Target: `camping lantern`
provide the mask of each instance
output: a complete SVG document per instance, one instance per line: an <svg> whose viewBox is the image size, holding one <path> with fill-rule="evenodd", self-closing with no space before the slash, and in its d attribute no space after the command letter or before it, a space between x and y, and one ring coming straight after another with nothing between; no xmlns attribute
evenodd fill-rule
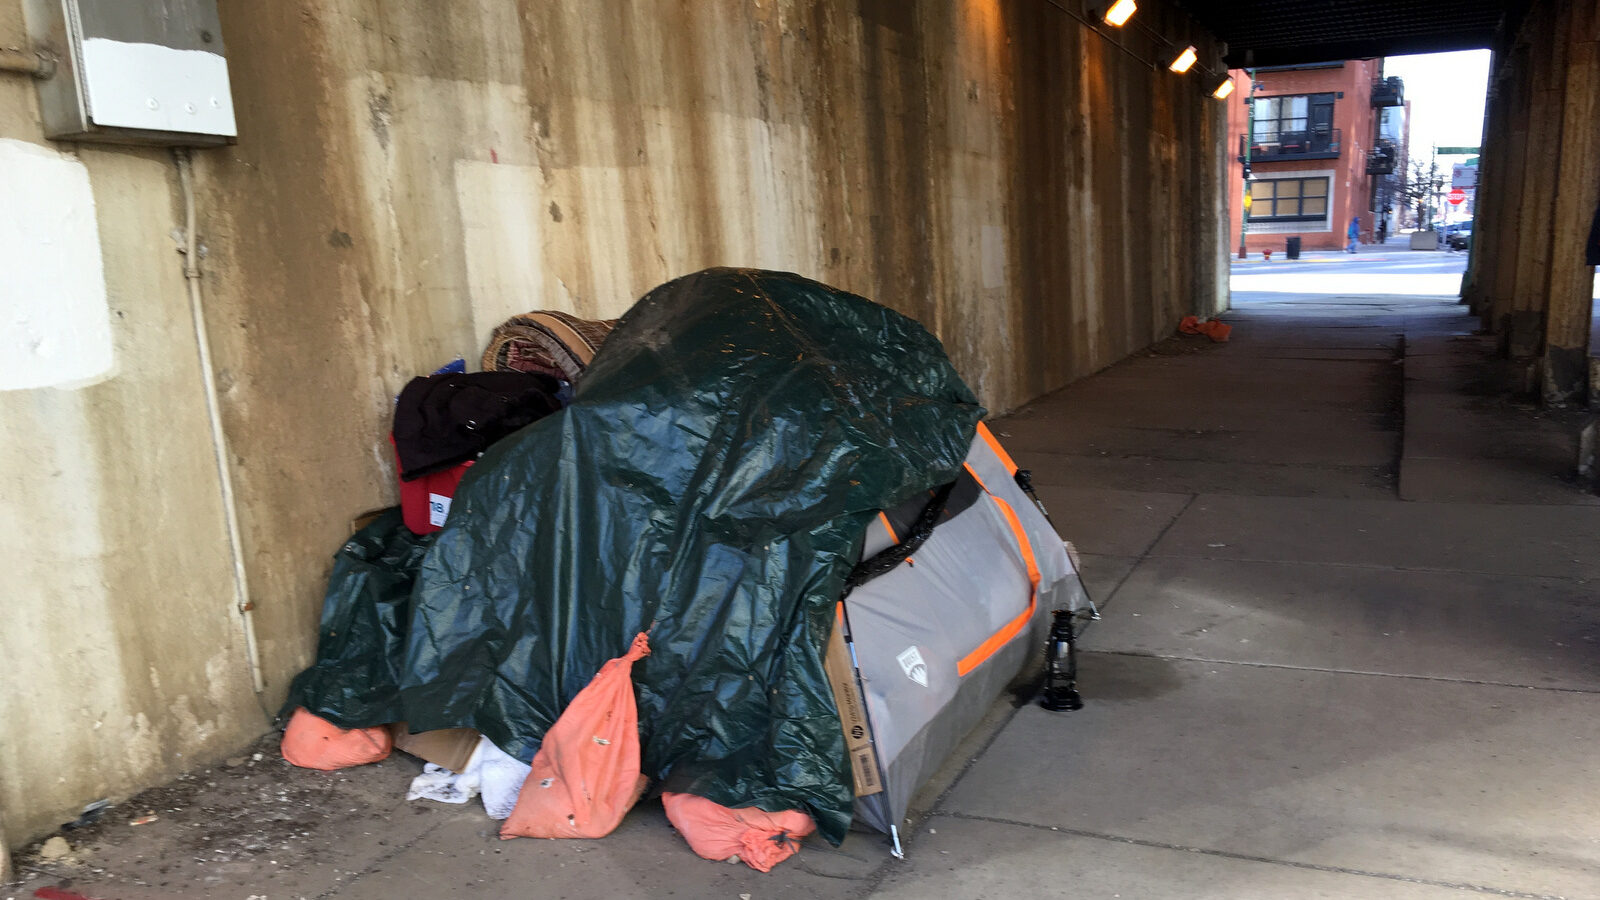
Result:
<svg viewBox="0 0 1600 900"><path fill-rule="evenodd" d="M1076 637L1072 622L1073 613L1066 609L1058 609L1053 612L1054 617L1047 645L1046 660L1046 682L1040 702L1041 706L1052 711L1074 711L1083 708L1083 702L1076 688Z"/></svg>

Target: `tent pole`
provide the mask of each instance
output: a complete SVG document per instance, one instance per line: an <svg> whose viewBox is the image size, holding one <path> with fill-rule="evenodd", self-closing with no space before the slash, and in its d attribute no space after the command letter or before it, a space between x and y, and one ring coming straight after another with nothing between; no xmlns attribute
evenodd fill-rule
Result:
<svg viewBox="0 0 1600 900"><path fill-rule="evenodd" d="M1059 538L1059 533L1045 506L1034 489L1031 478L1031 469L1018 469L1014 476L1016 483L1029 497ZM1062 541L1067 547L1070 560L1079 577L1079 584L1083 591L1085 599L1089 606L1088 617L1089 621L1097 621L1101 618L1096 605L1082 581L1081 570L1076 552L1070 543Z"/></svg>
<svg viewBox="0 0 1600 900"><path fill-rule="evenodd" d="M862 697L862 711L872 743L876 745L875 728L872 721L871 713L866 704L866 693L853 640L853 632L850 625L848 607L845 598L841 597L839 604L841 625L846 646L849 652L852 670L858 690ZM906 858L898 836L897 823L890 823L891 853L897 860ZM879 779L885 793L890 789L884 760L875 751L873 757L879 771ZM889 811L893 812L893 803L888 803Z"/></svg>

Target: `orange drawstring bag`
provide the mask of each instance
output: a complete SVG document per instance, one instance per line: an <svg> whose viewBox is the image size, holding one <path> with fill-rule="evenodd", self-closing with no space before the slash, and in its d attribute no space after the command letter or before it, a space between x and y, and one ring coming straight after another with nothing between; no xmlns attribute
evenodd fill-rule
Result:
<svg viewBox="0 0 1600 900"><path fill-rule="evenodd" d="M283 735L280 751L286 760L298 767L329 771L381 761L391 753L393 739L385 726L344 730L301 707L296 709Z"/></svg>
<svg viewBox="0 0 1600 900"><path fill-rule="evenodd" d="M1204 335L1214 342L1227 342L1233 326L1214 319L1203 321L1192 315L1182 318L1177 329L1184 334Z"/></svg>
<svg viewBox="0 0 1600 900"><path fill-rule="evenodd" d="M637 706L631 676L632 663L650 653L645 632L638 634L625 656L610 660L574 698L546 734L512 812L500 831L500 838L600 838L614 830L645 789L648 780L641 772Z"/></svg>
<svg viewBox="0 0 1600 900"><path fill-rule="evenodd" d="M801 840L816 830L815 821L807 814L794 810L773 813L754 808L731 809L696 795L666 792L662 794L663 805L670 822L688 842L692 850L703 858L722 861L735 856L758 871L767 872L776 865L799 851Z"/></svg>

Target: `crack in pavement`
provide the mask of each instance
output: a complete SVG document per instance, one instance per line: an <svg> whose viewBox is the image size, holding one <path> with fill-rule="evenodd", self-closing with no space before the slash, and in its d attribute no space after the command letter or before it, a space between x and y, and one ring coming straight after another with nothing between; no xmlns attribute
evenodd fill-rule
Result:
<svg viewBox="0 0 1600 900"><path fill-rule="evenodd" d="M987 816L954 812L940 814L953 819L984 822L1052 832L1074 837L1210 856L1219 858L1408 883L1508 897L1536 900L1565 900L1561 896L1430 878L1266 857L1209 848L1195 847L1061 826L1052 826Z"/></svg>
<svg viewBox="0 0 1600 900"><path fill-rule="evenodd" d="M1196 662L1200 663L1270 669L1326 673L1367 677L1390 678L1479 686L1488 686L1585 695L1600 694L1599 688L1554 687L1477 679L1384 672L1326 667L1220 659L1196 656L1171 655L1124 650L1080 649L1080 653L1121 656L1133 658Z"/></svg>

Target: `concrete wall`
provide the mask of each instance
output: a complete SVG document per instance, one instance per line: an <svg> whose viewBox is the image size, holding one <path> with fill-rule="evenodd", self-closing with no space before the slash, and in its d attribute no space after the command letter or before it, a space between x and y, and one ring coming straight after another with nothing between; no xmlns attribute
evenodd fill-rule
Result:
<svg viewBox="0 0 1600 900"><path fill-rule="evenodd" d="M654 284L719 263L789 269L868 295L919 318L943 338L959 368L993 410L1010 409L1166 336L1182 314L1215 312L1226 303L1222 110L1198 76L1178 77L1148 63L1162 52L1137 30L1108 41L1050 4L991 0L804 2L417 2L322 0L293 4L222 0L240 136L236 146L196 152L206 307L268 691L259 701L250 688L198 360L173 231L182 217L171 158L162 150L66 147L86 165L95 194L115 353L112 375L95 386L0 392L0 470L11 573L0 607L0 802L13 840L49 829L95 797L124 795L229 752L263 731L290 678L311 659L323 580L353 514L395 500L386 433L391 400L407 379L460 355L474 360L490 327L511 313L540 307L615 316ZM0 137L45 144L27 79L0 75ZM1216 49L1187 19L1152 2L1139 10L1147 27L1198 43L1205 61ZM23 32L16 0L0 0L0 44Z"/></svg>

